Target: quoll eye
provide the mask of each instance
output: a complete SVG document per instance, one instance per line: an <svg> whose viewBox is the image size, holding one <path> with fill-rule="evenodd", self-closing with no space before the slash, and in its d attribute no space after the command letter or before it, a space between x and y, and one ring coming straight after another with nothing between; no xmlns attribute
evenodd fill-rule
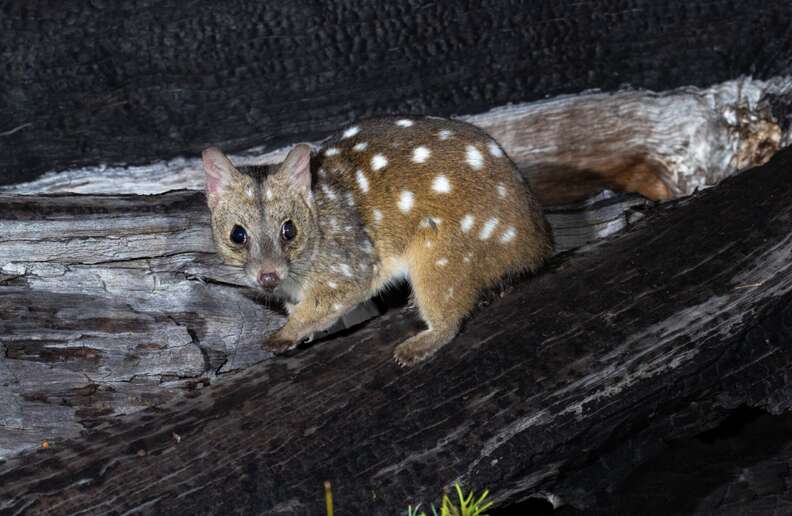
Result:
<svg viewBox="0 0 792 516"><path fill-rule="evenodd" d="M233 243L241 245L245 243L247 239L247 234L245 229L239 225L235 225L232 229L230 235L230 239Z"/></svg>
<svg viewBox="0 0 792 516"><path fill-rule="evenodd" d="M283 223L281 230L281 235L284 241L289 241L296 237L297 233L297 228L291 220L288 220Z"/></svg>

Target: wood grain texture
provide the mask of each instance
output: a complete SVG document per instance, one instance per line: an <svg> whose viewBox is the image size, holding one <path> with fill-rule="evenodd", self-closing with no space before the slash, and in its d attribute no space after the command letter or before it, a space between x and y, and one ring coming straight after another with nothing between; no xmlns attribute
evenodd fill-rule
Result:
<svg viewBox="0 0 792 516"><path fill-rule="evenodd" d="M423 2L416 0L386 3L354 0L249 3L241 0L220 3L204 0L185 2L141 1L91 2L73 6L50 0L35 2L13 0L0 5L0 143L12 151L0 154L0 183L19 182L47 170L102 163L142 163L183 154L195 155L208 144L219 144L232 152L261 144L269 150L299 140L314 140L361 116L388 113L474 114L511 102L524 102L597 88L613 92L626 86L661 91L687 85L704 86L749 74L760 79L790 74L789 22L792 6L785 0L757 2L664 0L512 1Z"/></svg>
<svg viewBox="0 0 792 516"><path fill-rule="evenodd" d="M661 450L667 440L713 426L729 408L748 403L777 413L791 407L787 372L792 364L792 230L792 151L782 151L768 164L679 203L661 206L631 231L555 261L540 277L521 283L474 315L461 335L430 362L410 370L398 369L390 359L393 344L419 328L411 312L391 312L358 330L289 356L268 361L168 404L102 424L80 437L11 459L0 465L0 510L5 514L100 514L133 511L149 514L323 514L321 481L332 479L338 509L351 514L392 514L417 501L431 501L455 480L476 488L496 486L495 500L504 504L540 492L581 507L592 503L594 495L613 486L635 465Z"/></svg>
<svg viewBox="0 0 792 516"><path fill-rule="evenodd" d="M210 380L217 373L249 365L268 356L259 346L263 336L282 323L282 317L267 312L248 290L234 285L238 271L220 266L213 250L204 196L200 193L184 192L161 196L97 196L3 197L0 201L0 342L3 346L0 390L7 403L0 405L0 455L41 443L41 439L72 435L99 416L128 413L162 402Z"/></svg>
<svg viewBox="0 0 792 516"><path fill-rule="evenodd" d="M578 201L606 188L617 191L636 192L649 199L669 199L689 195L698 189L710 186L735 173L764 163L780 148L792 143L791 119L777 110L792 102L792 75L764 81L743 78L703 88L687 87L660 93L628 90L611 93L590 93L496 109L464 119L481 127L498 140L532 184L541 202L547 206Z"/></svg>

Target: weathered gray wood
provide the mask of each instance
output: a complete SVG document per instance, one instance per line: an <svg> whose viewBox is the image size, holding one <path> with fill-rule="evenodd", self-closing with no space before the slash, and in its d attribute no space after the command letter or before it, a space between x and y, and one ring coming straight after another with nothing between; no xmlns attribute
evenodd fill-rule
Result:
<svg viewBox="0 0 792 516"><path fill-rule="evenodd" d="M409 370L398 369L390 360L393 344L419 328L411 312L392 312L347 335L316 344L313 348L260 364L180 400L105 424L79 438L9 460L0 467L0 511L57 514L136 511L153 514L221 513L322 514L321 481L333 480L338 509L350 514L392 514L417 501L428 501L455 479L474 487L497 487L496 502L515 501L536 492L582 506L622 478L631 467L661 449L665 440L701 430L721 418L724 411L744 403L779 412L791 408L788 371L792 364L792 189L792 151L784 151L768 164L678 204L661 207L631 231L556 262L537 278L520 284L473 316L460 336L430 362ZM198 196L172 194L149 200L151 205L193 210ZM197 255L190 255L199 265L166 266L185 275L221 280ZM198 291L206 297L239 293L234 287L207 282L221 290ZM3 319L7 338L22 321ZM19 295L21 274L3 291ZM111 206L124 206L130 199L107 198ZM212 339L200 334L198 345L212 348ZM133 249L122 260L147 259ZM33 206L30 213L47 213L42 206Z"/></svg>
<svg viewBox="0 0 792 516"><path fill-rule="evenodd" d="M792 77L777 77L765 82L743 78L703 88L687 87L660 93L630 90L613 93L591 93L496 109L483 114L465 118L495 136L530 180L544 206L583 199L605 187L639 193L653 199L668 199L691 194L698 189L708 187L737 172L764 163L780 148L792 143L789 121L773 112L774 106L785 106L792 97Z"/></svg>
<svg viewBox="0 0 792 516"><path fill-rule="evenodd" d="M262 338L283 319L267 310L245 289L235 286L237 271L220 266L213 252L204 197L201 193L184 192L163 196L1 197L0 208L0 339L4 349L2 394L6 402L0 405L0 455L41 443L41 439L72 435L98 416L130 413L183 394L184 390L208 381L219 372L245 367L270 355L259 349Z"/></svg>

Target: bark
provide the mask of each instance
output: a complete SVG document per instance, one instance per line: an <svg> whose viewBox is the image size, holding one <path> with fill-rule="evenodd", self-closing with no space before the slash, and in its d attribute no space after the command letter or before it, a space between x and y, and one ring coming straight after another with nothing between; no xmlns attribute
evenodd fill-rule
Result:
<svg viewBox="0 0 792 516"><path fill-rule="evenodd" d="M268 360L205 388L195 389L141 413L106 421L75 439L53 442L45 449L11 458L0 466L0 511L57 514L137 511L154 514L323 514L322 481L332 480L338 510L352 514L393 514L418 501L430 502L455 480L476 488L492 487L497 502L507 504L538 493L582 507L623 479L633 466L662 450L666 440L707 429L740 403L779 412L790 408L788 370L792 363L792 261L792 151L782 151L769 163L684 201L659 207L630 231L576 253L557 258L537 277L519 283L473 315L460 336L431 361L412 369L398 369L390 359L394 344L420 328L411 310L391 311L360 328L288 356ZM59 229L43 239L66 241L70 253L58 255L70 265L54 269L44 262L4 268L1 342L18 354L2 361L7 370L23 363L38 365L36 383L50 387L44 363L93 377L96 398L103 396L98 382L117 373L101 367L119 347L136 352L141 361L184 354L173 362L198 373L226 362L215 358L239 341L235 360L257 360L245 344L274 325L261 308L234 285L234 274L216 267L205 247L180 240L192 231L205 235L195 241L207 244L199 195L179 193L156 197L34 198L34 203L3 199L3 219L15 214L15 261L38 255L42 239L26 239L34 214L49 216ZM84 244L101 219L125 210L129 219L146 218L175 239L156 244L146 234L125 246L109 246L100 238ZM63 293L79 274L90 274L83 293ZM132 277L140 289L114 283L107 269ZM56 410L60 397L38 398L43 410ZM116 231L141 235L133 223ZM142 299L158 305L155 311L144 309ZM166 328L172 333L151 335L154 327ZM41 328L53 328L45 337L35 338ZM106 342L93 352L90 342Z"/></svg>
<svg viewBox="0 0 792 516"><path fill-rule="evenodd" d="M0 183L16 183L48 170L103 163L143 163L184 154L194 155L211 143L235 151L261 145L270 150L298 140L314 140L359 117L379 113L472 114L512 102L524 102L593 89L614 91L627 86L661 91L688 85L705 86L749 74L759 79L790 74L789 28L792 6L787 0L757 2L664 0L621 0L513 2L509 1L367 3L354 0L249 3L245 1L139 2L130 0L74 4L13 0L0 6L0 143L14 152L0 153Z"/></svg>

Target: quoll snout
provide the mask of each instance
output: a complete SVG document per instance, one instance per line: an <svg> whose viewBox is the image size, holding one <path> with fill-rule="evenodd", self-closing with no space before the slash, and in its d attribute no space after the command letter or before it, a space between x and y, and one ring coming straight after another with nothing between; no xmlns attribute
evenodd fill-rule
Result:
<svg viewBox="0 0 792 516"><path fill-rule="evenodd" d="M273 289L277 287L280 282L280 278L277 272L260 272L257 278L259 285L266 289Z"/></svg>

